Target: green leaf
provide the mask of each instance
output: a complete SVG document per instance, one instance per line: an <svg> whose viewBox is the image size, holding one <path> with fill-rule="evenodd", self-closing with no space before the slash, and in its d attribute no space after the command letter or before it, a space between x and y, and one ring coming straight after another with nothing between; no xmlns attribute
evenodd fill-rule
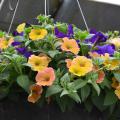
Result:
<svg viewBox="0 0 120 120"><path fill-rule="evenodd" d="M81 88L81 97L82 101L85 101L90 94L90 89L89 85L87 85Z"/></svg>
<svg viewBox="0 0 120 120"><path fill-rule="evenodd" d="M49 51L48 53L53 59L57 54L61 53L57 50L53 50L55 51Z"/></svg>
<svg viewBox="0 0 120 120"><path fill-rule="evenodd" d="M46 97L48 97L56 94L61 92L62 90L62 88L58 85L53 85L49 87L46 92Z"/></svg>
<svg viewBox="0 0 120 120"><path fill-rule="evenodd" d="M111 105L115 104L118 100L117 96L115 95L114 91L108 91L106 94L104 101L104 105L108 106Z"/></svg>
<svg viewBox="0 0 120 120"><path fill-rule="evenodd" d="M100 89L99 85L95 82L91 82L91 83L93 87L96 91L99 96L100 94Z"/></svg>
<svg viewBox="0 0 120 120"><path fill-rule="evenodd" d="M30 83L29 79L27 75L21 75L17 77L17 81L18 85L24 89L24 90L28 91Z"/></svg>
<svg viewBox="0 0 120 120"><path fill-rule="evenodd" d="M78 103L82 101L81 100L79 96L76 92L71 92L73 93L69 93L68 96L70 97Z"/></svg>
<svg viewBox="0 0 120 120"><path fill-rule="evenodd" d="M71 86L75 89L77 90L83 87L87 84L88 81L86 80L79 79L77 80L73 82L72 82Z"/></svg>
<svg viewBox="0 0 120 120"><path fill-rule="evenodd" d="M64 97L62 96L67 95L70 93L65 89L64 89L61 94L60 97Z"/></svg>
<svg viewBox="0 0 120 120"><path fill-rule="evenodd" d="M104 95L102 94L99 96L91 96L92 98L91 97L93 104L101 111L103 111L108 107L104 105Z"/></svg>

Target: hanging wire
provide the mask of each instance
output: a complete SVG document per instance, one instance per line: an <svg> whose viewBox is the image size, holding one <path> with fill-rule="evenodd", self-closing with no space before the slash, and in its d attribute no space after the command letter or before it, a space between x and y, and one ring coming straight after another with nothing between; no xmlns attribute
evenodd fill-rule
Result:
<svg viewBox="0 0 120 120"><path fill-rule="evenodd" d="M47 16L47 0L45 0L45 16Z"/></svg>
<svg viewBox="0 0 120 120"><path fill-rule="evenodd" d="M49 0L45 0L45 9L44 10L45 16L49 15L49 11L50 7L49 9L50 5L49 6L50 2Z"/></svg>
<svg viewBox="0 0 120 120"><path fill-rule="evenodd" d="M16 9L12 7L11 0L8 1L9 5L9 9L12 11L14 11Z"/></svg>
<svg viewBox="0 0 120 120"><path fill-rule="evenodd" d="M8 29L7 35L9 35L10 32L13 24L16 13L19 5L19 0L17 0L16 6L13 14L12 19L10 23L10 25Z"/></svg>
<svg viewBox="0 0 120 120"><path fill-rule="evenodd" d="M6 0L1 0L0 5L0 12L2 8L5 1Z"/></svg>
<svg viewBox="0 0 120 120"><path fill-rule="evenodd" d="M77 0L77 3L82 16L84 22L86 27L87 31L89 31L89 28L86 20L81 6L79 0Z"/></svg>

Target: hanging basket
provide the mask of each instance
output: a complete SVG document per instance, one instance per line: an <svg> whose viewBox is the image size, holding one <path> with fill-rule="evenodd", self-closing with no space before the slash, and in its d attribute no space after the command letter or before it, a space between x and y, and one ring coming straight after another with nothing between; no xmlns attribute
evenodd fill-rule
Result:
<svg viewBox="0 0 120 120"><path fill-rule="evenodd" d="M91 29L89 30L82 12L83 17L87 30L83 31L74 25L60 22L56 22L47 15L39 15L37 18L39 25L35 25L24 23L19 25L14 33L10 33L10 32L16 12L17 8L17 4L9 29L7 33L2 31L0 33L0 96L1 100L7 97L10 98L17 94L26 93L28 101L35 104L46 104L57 103L63 112L70 109L76 104L82 104L85 109L91 112L94 107L103 112L104 111L110 112L109 114L113 113L116 108L119 109L120 89L120 51L119 53L120 44L119 31L105 33L101 32ZM81 9L80 4L79 7Z"/></svg>

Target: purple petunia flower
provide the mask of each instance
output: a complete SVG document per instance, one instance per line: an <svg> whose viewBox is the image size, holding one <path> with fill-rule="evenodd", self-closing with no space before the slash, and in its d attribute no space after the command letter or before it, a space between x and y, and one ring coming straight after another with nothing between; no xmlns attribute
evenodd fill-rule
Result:
<svg viewBox="0 0 120 120"><path fill-rule="evenodd" d="M11 44L13 46L18 46L22 44L21 42L16 41Z"/></svg>
<svg viewBox="0 0 120 120"><path fill-rule="evenodd" d="M16 49L19 53L23 54L28 50L24 47L22 48L16 48Z"/></svg>
<svg viewBox="0 0 120 120"><path fill-rule="evenodd" d="M114 54L115 50L115 46L114 45L106 44L107 45L100 46L96 46L96 50L92 51L95 52L97 52L99 54L105 55L103 54L107 53L111 56Z"/></svg>
<svg viewBox="0 0 120 120"><path fill-rule="evenodd" d="M14 35L12 36L24 36L24 32L19 33L16 31L15 30L12 34Z"/></svg>
<svg viewBox="0 0 120 120"><path fill-rule="evenodd" d="M32 51L28 51L27 48L23 47L24 48L16 48L17 51L25 57L28 58L32 55Z"/></svg>
<svg viewBox="0 0 120 120"><path fill-rule="evenodd" d="M59 30L56 26L55 31L55 36L58 38L62 38L66 37L71 38L72 37L74 33L73 30L73 26L72 25L68 25L68 29L67 34L64 33L60 31Z"/></svg>
<svg viewBox="0 0 120 120"><path fill-rule="evenodd" d="M89 30L89 33L92 34L96 34L98 32L96 30L92 28L92 29Z"/></svg>
<svg viewBox="0 0 120 120"><path fill-rule="evenodd" d="M95 34L90 38L85 40L85 42L95 44L93 43L105 42L106 42L106 41L108 38L109 37L105 35L101 32L97 32L93 29L91 29L90 32L91 34Z"/></svg>

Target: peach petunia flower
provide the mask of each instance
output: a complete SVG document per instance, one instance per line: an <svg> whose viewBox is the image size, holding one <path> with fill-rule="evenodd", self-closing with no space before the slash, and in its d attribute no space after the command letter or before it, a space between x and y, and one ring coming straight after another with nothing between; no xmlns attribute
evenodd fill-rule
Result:
<svg viewBox="0 0 120 120"><path fill-rule="evenodd" d="M55 74L53 68L46 68L45 70L38 72L37 77L36 75L36 79L37 85L44 86L51 86L53 83L55 79Z"/></svg>
<svg viewBox="0 0 120 120"><path fill-rule="evenodd" d="M37 84L33 85L30 87L31 94L30 92L30 95L28 97L28 101L33 103L37 102L40 98L43 91L42 86L36 85Z"/></svg>
<svg viewBox="0 0 120 120"><path fill-rule="evenodd" d="M67 64L67 68L70 68L72 61L71 59L66 59L65 61Z"/></svg>
<svg viewBox="0 0 120 120"><path fill-rule="evenodd" d="M32 29L30 33L29 34L29 38L34 41L34 40L38 40L43 39L46 37L47 33L48 33L46 29Z"/></svg>
<svg viewBox="0 0 120 120"><path fill-rule="evenodd" d="M64 39L63 37L63 42L61 46L61 49L64 51L71 52L77 55L79 53L80 49L76 41L77 40L67 38L66 36Z"/></svg>
<svg viewBox="0 0 120 120"><path fill-rule="evenodd" d="M32 55L29 57L28 63L34 71L41 71L45 69L48 65L50 61L48 58L48 56L43 56L43 57Z"/></svg>
<svg viewBox="0 0 120 120"><path fill-rule="evenodd" d="M12 37L11 38L7 40L6 38L0 38L0 49L5 49L9 47L14 41Z"/></svg>
<svg viewBox="0 0 120 120"><path fill-rule="evenodd" d="M103 70L98 70L101 69L97 66L94 66L93 69L93 71L98 73L98 80L97 78L96 83L100 84L101 83L102 83L105 77L105 74Z"/></svg>
<svg viewBox="0 0 120 120"><path fill-rule="evenodd" d="M79 76L83 76L87 74L88 73L93 70L93 65L92 60L87 58L84 56L76 56L78 57L74 58L69 69L69 71L75 75Z"/></svg>

